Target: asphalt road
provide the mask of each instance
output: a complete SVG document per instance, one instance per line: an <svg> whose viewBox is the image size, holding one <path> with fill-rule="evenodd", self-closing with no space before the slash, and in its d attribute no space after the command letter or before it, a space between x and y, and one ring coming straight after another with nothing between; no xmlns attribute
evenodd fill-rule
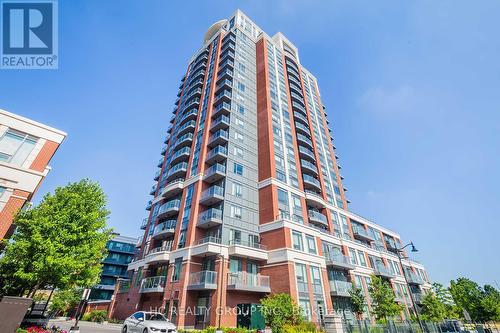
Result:
<svg viewBox="0 0 500 333"><path fill-rule="evenodd" d="M116 333L121 332L121 325L113 324L104 324L106 325L100 324L80 321L79 323L80 333ZM49 323L49 328L53 325L59 326L62 329L69 331L70 327L74 324L74 320L70 321L62 320L50 320Z"/></svg>

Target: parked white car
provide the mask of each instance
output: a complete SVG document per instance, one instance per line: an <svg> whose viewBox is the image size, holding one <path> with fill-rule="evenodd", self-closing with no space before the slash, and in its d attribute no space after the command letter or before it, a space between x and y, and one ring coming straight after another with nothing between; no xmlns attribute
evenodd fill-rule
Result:
<svg viewBox="0 0 500 333"><path fill-rule="evenodd" d="M154 333L156 332L161 333L177 333L176 326L167 319L163 314L155 312L148 312L140 311L133 314L124 321L122 329L122 333Z"/></svg>

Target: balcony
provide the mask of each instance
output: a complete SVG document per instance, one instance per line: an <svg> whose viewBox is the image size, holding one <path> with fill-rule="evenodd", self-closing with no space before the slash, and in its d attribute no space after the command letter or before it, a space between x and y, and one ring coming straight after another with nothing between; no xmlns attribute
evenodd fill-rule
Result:
<svg viewBox="0 0 500 333"><path fill-rule="evenodd" d="M188 104L187 102L185 105L185 109L193 108L196 107L196 109L199 105L200 103L200 98L194 98L190 100Z"/></svg>
<svg viewBox="0 0 500 333"><path fill-rule="evenodd" d="M419 285L423 285L425 282L419 275L410 270L406 270L405 268L406 279L407 278L409 284Z"/></svg>
<svg viewBox="0 0 500 333"><path fill-rule="evenodd" d="M309 173L314 175L318 175L317 166L312 163L308 161L301 159L300 162L302 169L303 172Z"/></svg>
<svg viewBox="0 0 500 333"><path fill-rule="evenodd" d="M328 224L327 217L321 213L317 211L309 209L308 211L309 221L310 223L319 224L323 225L328 227Z"/></svg>
<svg viewBox="0 0 500 333"><path fill-rule="evenodd" d="M193 134L191 133L187 133L179 137L175 143L175 149L177 150L183 147L191 145L191 143L193 140Z"/></svg>
<svg viewBox="0 0 500 333"><path fill-rule="evenodd" d="M232 81L227 79L223 79L225 80L220 81L217 86L216 89L216 93L217 93L222 89L231 89L232 87Z"/></svg>
<svg viewBox="0 0 500 333"><path fill-rule="evenodd" d="M217 105L214 110L213 113L213 117L215 117L221 114L228 115L230 114L231 110L231 104L226 102L224 102L222 103Z"/></svg>
<svg viewBox="0 0 500 333"><path fill-rule="evenodd" d="M152 206L152 200L149 200L146 206L146 210L151 210Z"/></svg>
<svg viewBox="0 0 500 333"><path fill-rule="evenodd" d="M155 173L154 179L156 182L159 178L161 174L161 169L157 170Z"/></svg>
<svg viewBox="0 0 500 333"><path fill-rule="evenodd" d="M225 129L229 127L230 123L230 119L228 116L222 115L212 121L212 124L210 129L211 131L215 131L223 128Z"/></svg>
<svg viewBox="0 0 500 333"><path fill-rule="evenodd" d="M206 237L201 239L197 241L195 246L192 247L191 254L193 256L206 257L204 256L211 255L220 254L222 250L221 240L220 238L209 236L211 237Z"/></svg>
<svg viewBox="0 0 500 333"><path fill-rule="evenodd" d="M217 289L217 272L213 271L199 271L201 272L190 273L187 289L190 290L213 290Z"/></svg>
<svg viewBox="0 0 500 333"><path fill-rule="evenodd" d="M352 227L354 238L355 238L359 240L366 241L370 242L375 240L373 236L369 234L367 230L362 226L355 225L353 222Z"/></svg>
<svg viewBox="0 0 500 333"><path fill-rule="evenodd" d="M164 198L169 198L179 194L182 192L184 185L184 178L180 178L168 183L163 189L160 195Z"/></svg>
<svg viewBox="0 0 500 333"><path fill-rule="evenodd" d="M210 208L200 214L197 226L201 228L207 229L217 225L221 225L222 223L223 214L222 210L214 208Z"/></svg>
<svg viewBox="0 0 500 333"><path fill-rule="evenodd" d="M201 87L203 85L204 79L202 78L199 79L194 81L192 81L189 85L190 89L192 87Z"/></svg>
<svg viewBox="0 0 500 333"><path fill-rule="evenodd" d="M311 133L308 127L301 122L295 122L295 128L297 133L300 133L309 136L311 136Z"/></svg>
<svg viewBox="0 0 500 333"><path fill-rule="evenodd" d="M148 224L148 218L143 218L140 228L140 229L145 230Z"/></svg>
<svg viewBox="0 0 500 333"><path fill-rule="evenodd" d="M351 264L349 259L347 256L340 253L328 253L325 255L326 265L335 268L346 270L353 270L355 266Z"/></svg>
<svg viewBox="0 0 500 333"><path fill-rule="evenodd" d="M251 242L239 240L231 240L229 243L229 247L228 251L230 256L242 257L260 261L268 261L268 256L267 249L265 246L255 242Z"/></svg>
<svg viewBox="0 0 500 333"><path fill-rule="evenodd" d="M383 278L390 279L394 278L395 276L383 263L379 262L377 263L376 263L374 268L374 273L375 275Z"/></svg>
<svg viewBox="0 0 500 333"><path fill-rule="evenodd" d="M193 133L196 126L196 122L195 120L191 120L185 123L177 129L177 136L181 136L189 132Z"/></svg>
<svg viewBox="0 0 500 333"><path fill-rule="evenodd" d="M175 165L170 168L167 174L167 180L169 180L180 176L186 173L188 168L188 163L184 162L182 162Z"/></svg>
<svg viewBox="0 0 500 333"><path fill-rule="evenodd" d="M311 149L313 149L313 144L311 140L307 137L301 134L297 133L297 141L302 144L306 146Z"/></svg>
<svg viewBox="0 0 500 333"><path fill-rule="evenodd" d="M162 158L160 158L157 164L157 167L161 168L163 164L164 160L163 156Z"/></svg>
<svg viewBox="0 0 500 333"><path fill-rule="evenodd" d="M302 94L302 91L300 86L301 85L296 83L296 80L289 80L289 87L291 92L298 94Z"/></svg>
<svg viewBox="0 0 500 333"><path fill-rule="evenodd" d="M301 146L299 146L299 154L301 157L302 158L308 158L313 161L317 160L316 159L313 151L312 151L305 147Z"/></svg>
<svg viewBox="0 0 500 333"><path fill-rule="evenodd" d="M191 80L196 80L204 77L205 73L205 70L203 69L201 69L199 70L192 74L192 75L190 79Z"/></svg>
<svg viewBox="0 0 500 333"><path fill-rule="evenodd" d="M326 203L322 196L316 192L315 191L305 190L305 198L307 205L313 207L317 209L321 209L326 208Z"/></svg>
<svg viewBox="0 0 500 333"><path fill-rule="evenodd" d="M294 100L303 106L305 106L305 104L304 100L302 96L296 93L292 92L290 92L290 93L292 100Z"/></svg>
<svg viewBox="0 0 500 333"><path fill-rule="evenodd" d="M165 276L154 276L156 277L152 277L144 278L141 282L140 291L138 292L143 293L163 292L165 287L165 283L166 279Z"/></svg>
<svg viewBox="0 0 500 333"><path fill-rule="evenodd" d="M157 188L157 184L154 184L151 188L149 194L151 195L155 195L156 191L158 187Z"/></svg>
<svg viewBox="0 0 500 333"><path fill-rule="evenodd" d="M197 118L198 112L197 108L194 108L184 113L178 123L180 125L182 125L187 121L195 120Z"/></svg>
<svg viewBox="0 0 500 333"><path fill-rule="evenodd" d="M319 180L309 175L305 174L301 175L303 176L304 187L307 189L317 190L321 191L321 186Z"/></svg>
<svg viewBox="0 0 500 333"><path fill-rule="evenodd" d="M158 213L158 217L161 218L176 215L179 211L181 202L178 198L173 200L169 201L164 204L159 208Z"/></svg>
<svg viewBox="0 0 500 333"><path fill-rule="evenodd" d="M395 301L398 303L403 304L407 302L405 302L405 298L403 294L403 293L397 290L395 292L394 290L395 297Z"/></svg>
<svg viewBox="0 0 500 333"><path fill-rule="evenodd" d="M231 100L232 94L229 90L224 90L217 95L215 97L214 105L217 105L223 102L228 102Z"/></svg>
<svg viewBox="0 0 500 333"><path fill-rule="evenodd" d="M224 188L220 186L216 185L214 185L209 188L203 192L200 198L200 203L204 205L209 206L221 201L224 199Z"/></svg>
<svg viewBox="0 0 500 333"><path fill-rule="evenodd" d="M233 68L234 70L234 64L232 60L226 59L228 60L226 60L219 64L219 68L221 69L228 68L232 70Z"/></svg>
<svg viewBox="0 0 500 333"><path fill-rule="evenodd" d="M173 219L172 220L168 220L161 223L155 226L154 231L152 237L155 238L160 238L163 236L169 236L174 235L177 222L177 220Z"/></svg>
<svg viewBox="0 0 500 333"><path fill-rule="evenodd" d="M232 79L233 75L233 72L229 69L224 69L218 72L218 80L226 78L227 79Z"/></svg>
<svg viewBox="0 0 500 333"><path fill-rule="evenodd" d="M225 177L226 173L226 168L223 164L217 163L205 170L205 175L203 179L205 181L209 183L213 183Z"/></svg>
<svg viewBox="0 0 500 333"><path fill-rule="evenodd" d="M143 240L143 236L142 236L138 237L138 238L136 242L136 247L140 247L142 244Z"/></svg>
<svg viewBox="0 0 500 333"><path fill-rule="evenodd" d="M393 239L385 239L385 243L388 250L392 252L397 253L398 249L398 247L396 243Z"/></svg>
<svg viewBox="0 0 500 333"><path fill-rule="evenodd" d="M228 154L227 148L223 146L219 145L209 151L206 158L206 162L209 163L215 163L223 161L227 158Z"/></svg>
<svg viewBox="0 0 500 333"><path fill-rule="evenodd" d="M231 51L233 54L235 50L235 45L233 43L229 43L225 45L224 45L221 50L221 53L225 53L227 51Z"/></svg>
<svg viewBox="0 0 500 333"><path fill-rule="evenodd" d="M144 258L144 262L145 264L158 263L162 263L169 262L170 258L171 244L168 245L159 247L151 249Z"/></svg>
<svg viewBox="0 0 500 333"><path fill-rule="evenodd" d="M214 133L212 135L209 140L208 146L213 147L217 145L222 145L227 143L229 139L229 133L226 131L221 129Z"/></svg>
<svg viewBox="0 0 500 333"><path fill-rule="evenodd" d="M345 297L350 297L350 295L349 291L352 290L352 283L347 281L330 280L329 282L330 288L330 293L332 296Z"/></svg>
<svg viewBox="0 0 500 333"><path fill-rule="evenodd" d="M309 123L306 117L300 113L298 112L293 112L294 118L301 121L304 124L308 126L309 126Z"/></svg>
<svg viewBox="0 0 500 333"><path fill-rule="evenodd" d="M228 275L228 281L227 290L234 290L251 292L266 293L271 293L270 285L270 281L269 276L262 275L258 274L250 274L246 272L239 272L235 273L231 272Z"/></svg>
<svg viewBox="0 0 500 333"><path fill-rule="evenodd" d="M188 160L190 155L191 149L190 147L183 147L183 148L177 151L173 154L171 155L170 164L174 164L183 160Z"/></svg>
<svg viewBox="0 0 500 333"><path fill-rule="evenodd" d="M422 299L423 301L424 294L419 292L415 292L413 293L412 294L413 298L415 302L415 303L421 305L422 303Z"/></svg>

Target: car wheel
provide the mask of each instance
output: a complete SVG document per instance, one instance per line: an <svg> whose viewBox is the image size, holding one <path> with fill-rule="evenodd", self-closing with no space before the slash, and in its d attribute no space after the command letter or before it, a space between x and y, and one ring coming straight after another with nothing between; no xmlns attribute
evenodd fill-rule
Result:
<svg viewBox="0 0 500 333"><path fill-rule="evenodd" d="M127 326L123 326L122 331L122 333L127 333Z"/></svg>

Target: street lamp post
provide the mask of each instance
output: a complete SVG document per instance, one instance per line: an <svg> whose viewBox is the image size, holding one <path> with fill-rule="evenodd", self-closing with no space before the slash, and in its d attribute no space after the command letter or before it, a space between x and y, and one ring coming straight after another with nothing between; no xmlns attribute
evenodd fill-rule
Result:
<svg viewBox="0 0 500 333"><path fill-rule="evenodd" d="M419 312L412 292L408 282L405 269L402 263L402 258L403 258L402 254L404 249L409 246L411 246L411 251L414 252L418 252L412 241L404 246L396 249L398 251L396 251L402 271L403 271L403 276L405 280L406 286L410 295L410 298L420 327L423 333L427 333L420 319Z"/></svg>

